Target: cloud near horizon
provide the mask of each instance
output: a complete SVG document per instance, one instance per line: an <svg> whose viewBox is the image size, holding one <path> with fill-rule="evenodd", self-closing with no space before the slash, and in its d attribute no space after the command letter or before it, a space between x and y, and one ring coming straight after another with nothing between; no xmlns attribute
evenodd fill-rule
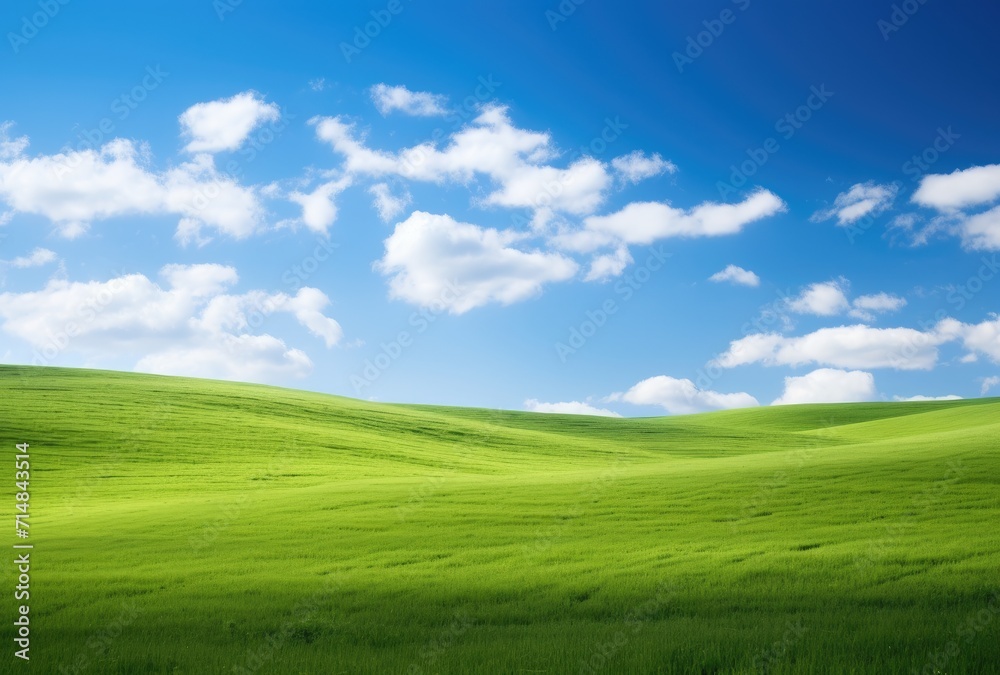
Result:
<svg viewBox="0 0 1000 675"><path fill-rule="evenodd" d="M140 274L125 274L105 281L75 282L53 279L38 291L0 293L0 330L32 346L39 365L45 365L65 352L80 354L92 365L119 364L142 372L252 381L276 381L305 377L312 368L312 362L303 350L286 346L284 341L267 333L254 332L271 315L282 312L293 317L296 322L330 349L339 343L344 334L338 322L322 314L330 299L316 288L303 287L294 295L255 290L236 295L227 291L239 281L235 268L215 264L165 265L160 271L161 285Z"/></svg>

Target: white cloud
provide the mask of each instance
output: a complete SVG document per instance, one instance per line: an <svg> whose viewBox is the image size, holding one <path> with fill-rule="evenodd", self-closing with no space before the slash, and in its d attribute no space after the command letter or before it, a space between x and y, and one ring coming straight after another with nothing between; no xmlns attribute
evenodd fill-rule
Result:
<svg viewBox="0 0 1000 675"><path fill-rule="evenodd" d="M275 103L266 103L258 92L246 91L230 98L195 104L180 115L179 120L183 135L191 139L185 149L190 153L229 151L238 149L254 129L265 122L276 121L280 118L280 110Z"/></svg>
<svg viewBox="0 0 1000 675"><path fill-rule="evenodd" d="M708 280L718 283L725 282L752 287L758 287L760 284L760 279L758 275L753 272L738 266L730 264L723 270L712 275Z"/></svg>
<svg viewBox="0 0 1000 675"><path fill-rule="evenodd" d="M28 268L42 266L57 260L57 255L51 250L39 247L34 249L29 255L18 257L8 263L15 268Z"/></svg>
<svg viewBox="0 0 1000 675"><path fill-rule="evenodd" d="M0 123L0 161L7 161L19 157L24 151L28 147L29 141L26 136L17 137L12 139L9 135L9 131L13 126L13 122L9 121Z"/></svg>
<svg viewBox="0 0 1000 675"><path fill-rule="evenodd" d="M574 401L568 402L549 403L541 402L535 399L529 399L524 402L525 409L532 412L583 415L613 417L621 417L621 415L608 409L597 408L587 403Z"/></svg>
<svg viewBox="0 0 1000 675"><path fill-rule="evenodd" d="M616 243L635 244L649 244L659 239L674 237L710 237L737 234L748 224L784 211L786 206L775 194L761 189L737 204L704 203L689 210L675 208L666 203L654 202L635 202L610 215L586 217L582 231L561 234L554 239L556 243L570 250L585 252Z"/></svg>
<svg viewBox="0 0 1000 675"><path fill-rule="evenodd" d="M980 250L1000 250L1000 205L988 211L968 217L961 221L959 226L964 245L969 248Z"/></svg>
<svg viewBox="0 0 1000 675"><path fill-rule="evenodd" d="M385 242L385 254L375 267L389 279L390 296L421 306L439 305L454 314L461 314L474 308L494 302L507 305L538 295L545 283L567 280L576 274L578 266L574 261L558 254L538 251L525 251L512 247L523 235L458 222L447 215L438 215L417 211L395 227L395 231Z"/></svg>
<svg viewBox="0 0 1000 675"><path fill-rule="evenodd" d="M22 154L8 161L0 161L0 197L14 211L47 217L64 237L75 237L85 232L92 221L122 216L174 214L180 216L178 235L182 241L200 238L200 229L207 226L236 238L242 238L254 233L262 224L264 210L254 189L242 186L218 172L210 155L197 155L190 161L159 174L147 168L149 150L128 140L114 139L98 150L86 150L27 158Z"/></svg>
<svg viewBox="0 0 1000 675"><path fill-rule="evenodd" d="M408 115L417 116L435 116L447 114L446 100L444 96L432 94L427 92L414 92L403 86L389 86L381 82L371 88L371 97L378 111L385 116L396 110Z"/></svg>
<svg viewBox="0 0 1000 675"><path fill-rule="evenodd" d="M255 188L243 186L227 176L218 172L210 155L197 155L192 160L162 174L164 189L161 197L163 201L157 210L181 215L182 219L178 226L177 237L181 243L185 244L192 239L205 242L200 233L203 227L210 227L236 239L244 239L263 228L265 210Z"/></svg>
<svg viewBox="0 0 1000 675"><path fill-rule="evenodd" d="M900 402L914 402L935 401L939 401L962 400L962 396L952 395L936 396L936 397L920 395L916 395L908 397L894 396L894 400Z"/></svg>
<svg viewBox="0 0 1000 675"><path fill-rule="evenodd" d="M1000 164L973 167L963 170L958 170L950 174L933 174L924 176L912 198L913 203L943 211L951 211L990 203L1000 198Z"/></svg>
<svg viewBox="0 0 1000 675"><path fill-rule="evenodd" d="M832 403L869 401L874 399L876 394L874 378L871 373L857 370L851 371L823 368L811 372L803 376L785 378L784 393L772 405L802 404L809 403Z"/></svg>
<svg viewBox="0 0 1000 675"><path fill-rule="evenodd" d="M308 81L308 85L312 91L318 92L323 91L326 87L326 81L324 77L318 77L320 78L315 78Z"/></svg>
<svg viewBox="0 0 1000 675"><path fill-rule="evenodd" d="M974 353L983 354L995 363L1000 363L1000 317L994 315L994 319L984 321L978 324L967 324L952 320L947 320L947 328L951 335L962 340L964 347Z"/></svg>
<svg viewBox="0 0 1000 675"><path fill-rule="evenodd" d="M973 167L948 174L935 174L924 176L912 199L914 203L937 210L940 214L919 232L914 229L916 218L910 214L898 218L895 225L911 237L914 245L926 243L931 234L944 231L960 236L966 248L980 250L1000 250L1000 205L979 213L969 213L968 208L988 205L1000 199L1000 164Z"/></svg>
<svg viewBox="0 0 1000 675"><path fill-rule="evenodd" d="M906 299L884 292L860 296L850 301L845 291L847 284L845 279L812 284L804 289L798 297L786 299L785 306L791 312L827 317L839 315L847 312L850 316L871 322L878 314L897 311L906 305Z"/></svg>
<svg viewBox="0 0 1000 675"><path fill-rule="evenodd" d="M374 198L373 205L378 213L381 220L387 222L391 220L401 213L411 203L412 199L409 193L405 192L397 196L392 193L390 186L386 183L378 183L370 187L368 191Z"/></svg>
<svg viewBox="0 0 1000 675"><path fill-rule="evenodd" d="M1 330L28 343L49 362L63 352L81 355L91 364L130 362L140 371L254 381L272 381L307 375L312 365L306 353L289 347L281 339L268 334L252 334L252 330L264 317L276 313L288 313L329 348L337 344L343 335L339 324L321 313L330 301L321 291L302 287L295 296L254 291L238 295L227 292L238 280L235 268L212 264L167 266L161 270L162 286L140 274L123 275L104 282L72 282L54 279L39 291L0 294Z"/></svg>
<svg viewBox="0 0 1000 675"><path fill-rule="evenodd" d="M850 315L868 321L872 320L876 314L898 311L907 304L906 300L900 297L882 292L881 293L861 296L854 299Z"/></svg>
<svg viewBox="0 0 1000 675"><path fill-rule="evenodd" d="M337 218L337 207L334 201L335 197L351 185L351 177L343 177L336 180L329 181L320 185L310 193L293 192L288 195L289 200L300 205L302 209L302 222L311 230L325 234Z"/></svg>
<svg viewBox="0 0 1000 675"><path fill-rule="evenodd" d="M993 388L1000 384L1000 376L992 376L990 377L983 378L982 382L981 391L981 395L984 396Z"/></svg>
<svg viewBox="0 0 1000 675"><path fill-rule="evenodd" d="M614 158L611 163L613 168L622 180L631 183L637 183L645 179L661 175L665 173L674 173L678 170L676 165L669 161L663 159L658 153L647 155L640 151L635 151L626 155Z"/></svg>
<svg viewBox="0 0 1000 675"><path fill-rule="evenodd" d="M937 362L939 345L956 339L956 329L941 324L933 330L926 332L908 328L874 328L864 325L856 325L824 328L800 337L787 337L776 333L754 334L731 342L729 349L714 361L719 367L728 368L755 363L771 366L798 366L812 363L839 368L889 368L903 370L932 369ZM1000 343L997 348L1000 357Z"/></svg>
<svg viewBox="0 0 1000 675"><path fill-rule="evenodd" d="M724 394L709 390L700 390L690 379L679 379L662 375L649 378L638 383L624 393L612 394L607 400L619 400L638 405L654 405L662 407L671 414L689 414L703 411L758 406L759 402L752 396L746 393Z"/></svg>
<svg viewBox="0 0 1000 675"><path fill-rule="evenodd" d="M820 316L834 316L847 310L850 305L840 283L835 281L812 284L801 293L799 297L787 301L788 309L799 314L810 314Z"/></svg>
<svg viewBox="0 0 1000 675"><path fill-rule="evenodd" d="M318 117L309 121L316 127L317 138L330 144L335 151L344 156L343 168L347 173L380 177L394 175L410 180L436 183L449 182L467 184L478 176L486 176L494 182L496 189L484 197L483 203L516 208L549 208L576 214L592 213L603 201L610 182L610 175L602 163L588 157L579 159L564 169L543 163L557 155L550 134L524 130L513 126L504 107L485 106L472 123L453 134L443 149L430 142L403 149L396 153L372 150L356 137L354 127L340 118Z"/></svg>
<svg viewBox="0 0 1000 675"><path fill-rule="evenodd" d="M585 277L584 281L601 281L620 275L628 265L632 263L633 259L627 247L625 246L620 246L613 252L596 256L592 259L589 271Z"/></svg>
<svg viewBox="0 0 1000 675"><path fill-rule="evenodd" d="M848 191L840 194L836 197L833 206L829 209L818 211L812 217L813 222L820 222L836 217L838 225L843 226L849 225L866 216L875 215L888 209L894 201L898 191L898 186L893 184L878 185L873 182L855 184Z"/></svg>

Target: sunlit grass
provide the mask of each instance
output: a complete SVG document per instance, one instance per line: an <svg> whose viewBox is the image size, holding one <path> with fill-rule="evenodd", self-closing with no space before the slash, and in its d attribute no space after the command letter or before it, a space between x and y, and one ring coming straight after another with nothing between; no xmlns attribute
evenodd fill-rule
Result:
<svg viewBox="0 0 1000 675"><path fill-rule="evenodd" d="M922 672L928 662L948 673L989 673L1000 660L1000 402L993 400L782 407L684 417L630 420L380 404L267 387L94 371L1 367L0 410L5 445L32 444L32 670L98 673L544 673ZM14 617L14 566L3 565L4 616ZM4 498L13 506L13 461Z"/></svg>

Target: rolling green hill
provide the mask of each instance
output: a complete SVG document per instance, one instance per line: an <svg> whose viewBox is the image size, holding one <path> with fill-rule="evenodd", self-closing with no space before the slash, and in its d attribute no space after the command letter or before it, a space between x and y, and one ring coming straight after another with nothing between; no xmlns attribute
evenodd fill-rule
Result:
<svg viewBox="0 0 1000 675"><path fill-rule="evenodd" d="M1000 653L1000 400L789 406L666 418L614 419L375 403L271 387L98 371L2 366L0 370L0 430L10 458L5 482L9 544L31 543L31 664L0 656L0 671L50 673L833 673L995 673ZM14 538L15 443L31 443L30 539ZM11 636L17 567L2 566L3 613Z"/></svg>

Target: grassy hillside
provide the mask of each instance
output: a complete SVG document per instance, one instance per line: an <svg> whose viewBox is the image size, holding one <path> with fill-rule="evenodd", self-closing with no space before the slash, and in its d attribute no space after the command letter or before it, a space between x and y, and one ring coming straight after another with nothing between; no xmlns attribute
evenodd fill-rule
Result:
<svg viewBox="0 0 1000 675"><path fill-rule="evenodd" d="M793 406L680 417L629 420L382 404L260 386L93 371L0 366L0 436L11 455L16 443L31 443L32 671L40 673L828 673L991 673L1000 661L1000 405L997 399L918 403ZM0 576L4 617L15 618L16 567L6 564ZM2 500L10 506L8 541L13 544L14 466L10 460ZM0 672L23 670L10 654L0 657Z"/></svg>

